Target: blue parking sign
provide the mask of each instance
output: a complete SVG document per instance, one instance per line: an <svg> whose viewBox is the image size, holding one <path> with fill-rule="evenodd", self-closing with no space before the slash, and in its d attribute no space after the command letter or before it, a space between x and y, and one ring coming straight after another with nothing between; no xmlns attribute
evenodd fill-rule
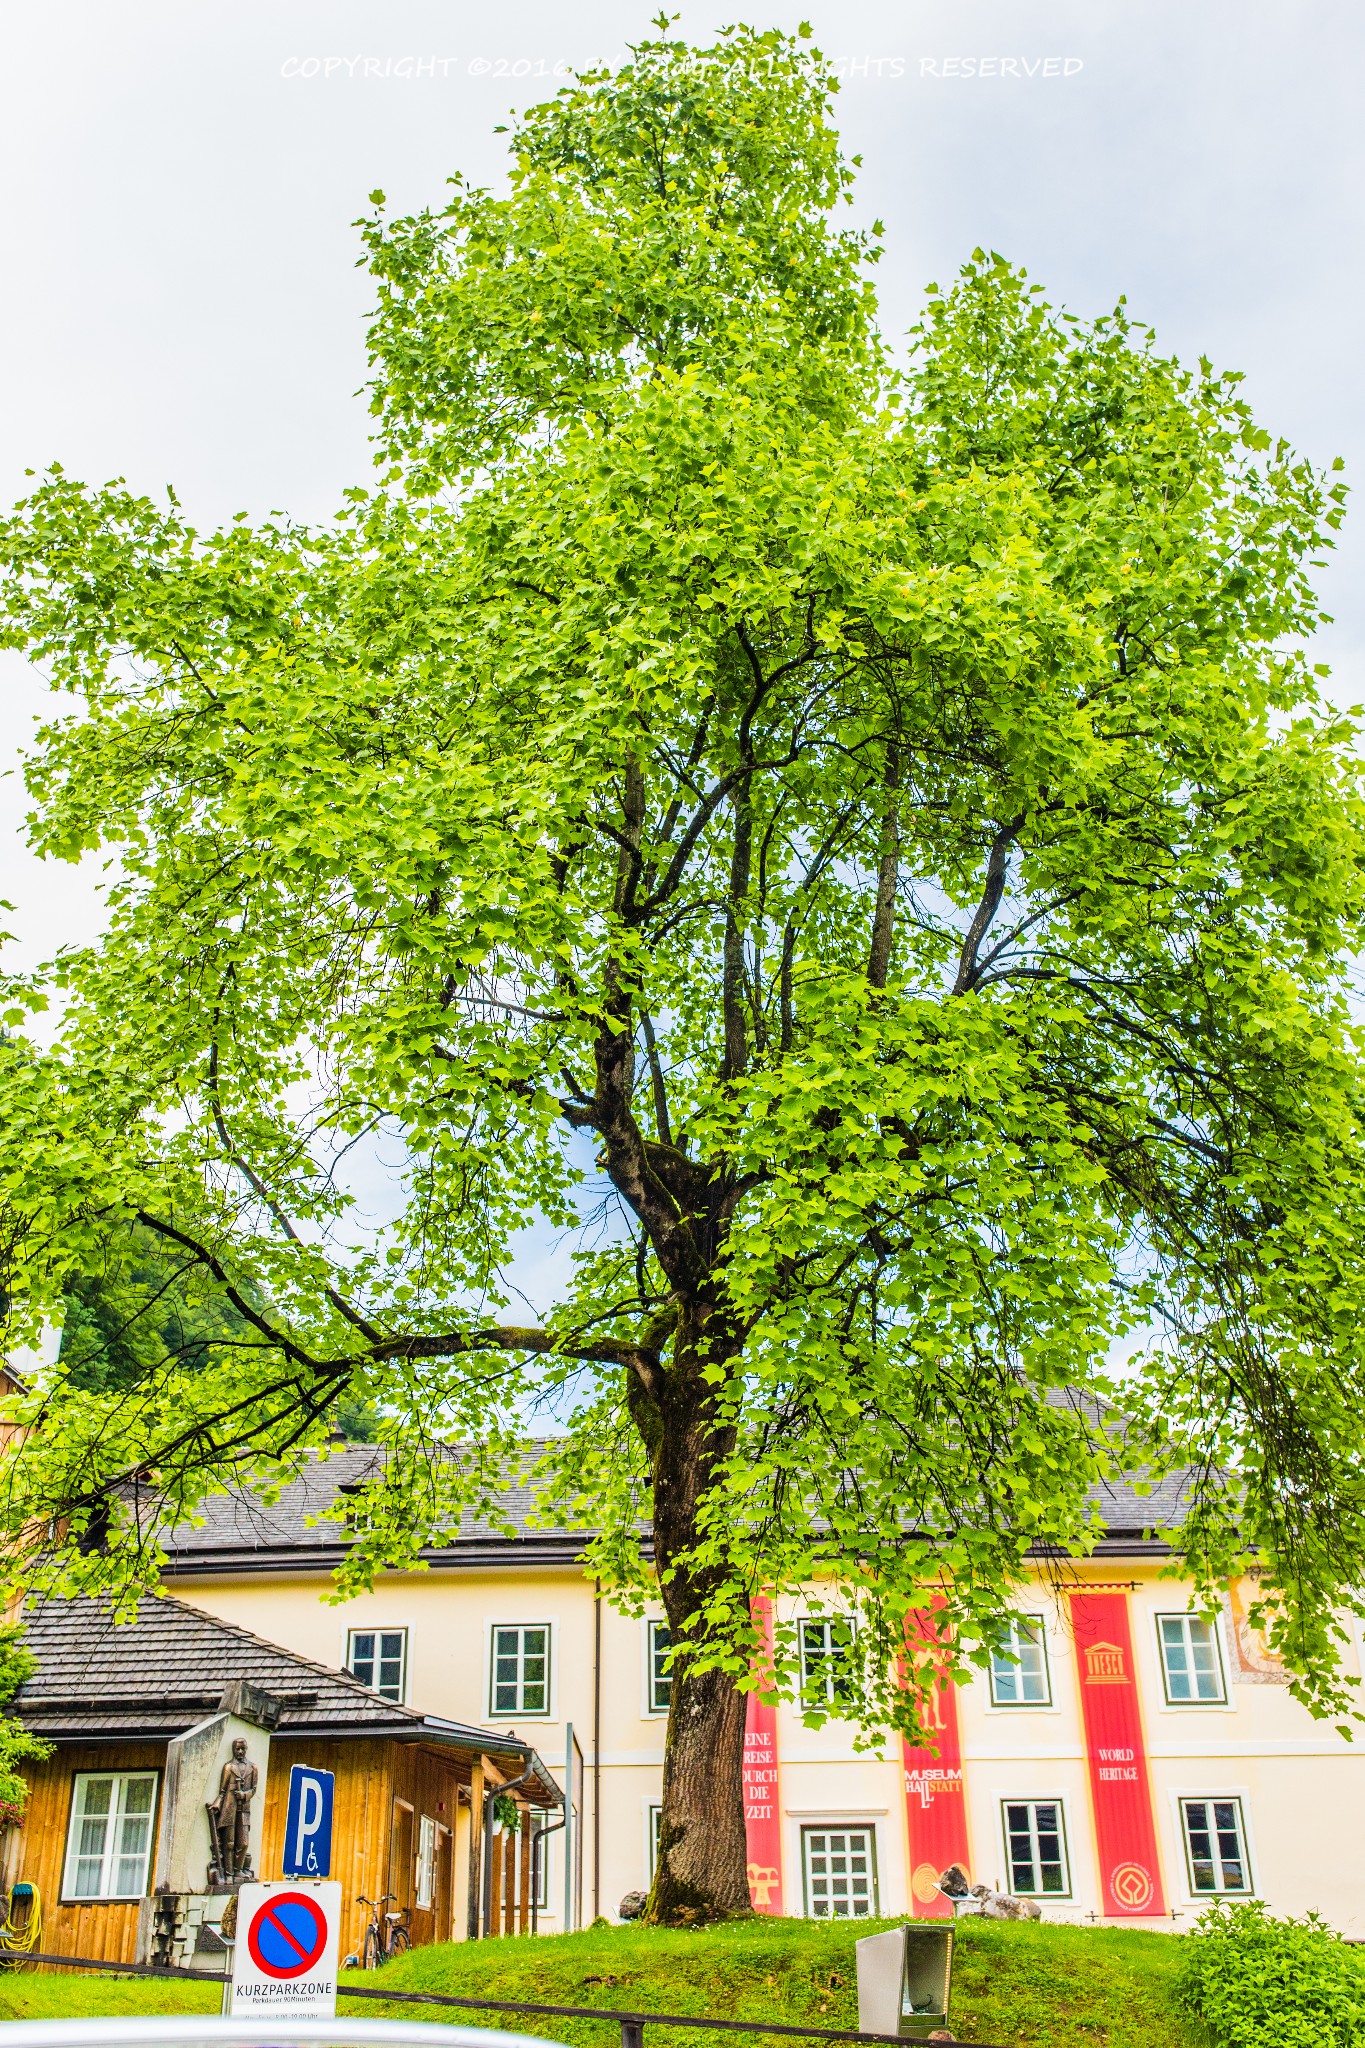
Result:
<svg viewBox="0 0 1365 2048"><path fill-rule="evenodd" d="M292 1877L325 1878L330 1875L335 1778L333 1772L297 1764L291 1767L283 1863L284 1875Z"/></svg>

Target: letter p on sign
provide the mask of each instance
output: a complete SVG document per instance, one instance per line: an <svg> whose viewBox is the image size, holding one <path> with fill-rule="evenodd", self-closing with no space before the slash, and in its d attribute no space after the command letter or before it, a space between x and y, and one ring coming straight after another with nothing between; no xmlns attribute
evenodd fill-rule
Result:
<svg viewBox="0 0 1365 2048"><path fill-rule="evenodd" d="M304 1765L294 1765L291 1770L286 1822L283 1867L286 1876L319 1879L330 1875L335 1780L333 1773Z"/></svg>

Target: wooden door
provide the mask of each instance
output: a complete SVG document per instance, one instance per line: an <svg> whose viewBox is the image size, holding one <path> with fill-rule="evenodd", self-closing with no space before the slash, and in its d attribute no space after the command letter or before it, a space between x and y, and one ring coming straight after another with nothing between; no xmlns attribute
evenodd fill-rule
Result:
<svg viewBox="0 0 1365 2048"><path fill-rule="evenodd" d="M390 1842L389 1871L387 1888L394 1896L393 1909L411 1908L414 1901L415 1824L413 1807L405 1800L394 1798Z"/></svg>
<svg viewBox="0 0 1365 2048"><path fill-rule="evenodd" d="M453 1915L453 1838L451 1828L437 1822L434 1901L435 1937L436 1941L448 1941L454 1938Z"/></svg>

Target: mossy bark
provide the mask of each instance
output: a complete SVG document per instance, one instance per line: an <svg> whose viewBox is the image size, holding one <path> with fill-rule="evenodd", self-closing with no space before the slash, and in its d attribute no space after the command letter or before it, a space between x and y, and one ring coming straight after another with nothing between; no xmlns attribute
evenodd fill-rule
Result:
<svg viewBox="0 0 1365 2048"><path fill-rule="evenodd" d="M746 1701L729 1670L699 1668L688 1643L700 1645L706 1614L718 1595L733 1594L722 1559L699 1566L696 1560L701 1505L718 1467L734 1450L734 1431L716 1412L716 1392L700 1371L701 1363L733 1348L718 1318L701 1311L680 1313L671 1359L649 1395L635 1394L631 1407L654 1464L653 1529L656 1568L675 1652L665 1753L659 1856L645 1919L655 1924L693 1924L750 1913L742 1782Z"/></svg>

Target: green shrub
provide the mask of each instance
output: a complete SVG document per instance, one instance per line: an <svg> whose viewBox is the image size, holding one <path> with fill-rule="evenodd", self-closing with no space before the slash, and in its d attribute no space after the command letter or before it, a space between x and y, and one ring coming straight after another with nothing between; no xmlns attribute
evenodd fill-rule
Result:
<svg viewBox="0 0 1365 2048"><path fill-rule="evenodd" d="M1183 2006L1205 2025L1218 2048L1354 2048L1365 2039L1365 1974L1350 1945L1314 1913L1300 1919L1276 1919L1258 1899L1210 1908L1183 1942L1179 1993Z"/></svg>

